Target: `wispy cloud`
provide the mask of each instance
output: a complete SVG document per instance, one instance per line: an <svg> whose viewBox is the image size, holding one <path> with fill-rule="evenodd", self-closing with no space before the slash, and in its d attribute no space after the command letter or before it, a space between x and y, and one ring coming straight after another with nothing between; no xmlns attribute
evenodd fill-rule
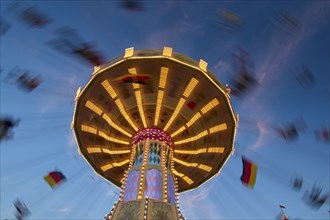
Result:
<svg viewBox="0 0 330 220"><path fill-rule="evenodd" d="M281 76L282 71L291 60L292 58L299 50L304 44L308 38L316 31L321 23L327 21L327 15L323 8L329 8L325 5L329 3L326 2L326 1L322 3L318 2L310 5L305 11L305 12L301 17L299 28L296 33L292 34L288 34L285 38L281 35L274 32L270 40L266 45L270 45L269 46L266 52L265 50L262 55L260 60L256 62L260 64L256 71L256 75L260 83L265 84L272 81Z"/></svg>
<svg viewBox="0 0 330 220"><path fill-rule="evenodd" d="M66 137L70 148L76 147L76 142L73 132L69 131Z"/></svg>
<svg viewBox="0 0 330 220"><path fill-rule="evenodd" d="M67 208L63 208L58 211L62 213L67 213L71 211L71 208L65 207Z"/></svg>
<svg viewBox="0 0 330 220"><path fill-rule="evenodd" d="M109 189L107 192L107 195L110 197L114 197L118 196L118 192L117 194L113 189Z"/></svg>
<svg viewBox="0 0 330 220"><path fill-rule="evenodd" d="M231 68L230 64L224 60L222 59L220 59L216 64L211 67L211 69L212 69L218 72L222 72L221 73L229 71Z"/></svg>
<svg viewBox="0 0 330 220"><path fill-rule="evenodd" d="M265 123L261 121L257 122L257 127L259 131L259 134L257 139L253 145L252 145L251 149L254 150L258 149L259 148L265 144L263 143L265 143L267 139L268 141L267 135L268 131L267 127Z"/></svg>
<svg viewBox="0 0 330 220"><path fill-rule="evenodd" d="M162 12L161 15L161 19L166 19L164 18L174 16L178 16L178 18L174 23L174 21L167 26L165 26L161 29L157 29L160 31L153 32L146 38L144 43L140 44L142 48L150 48L161 49L165 46L169 46L180 45L181 49L187 51L192 50L191 44L186 44L185 35L191 33L194 35L197 33L202 35L206 34L201 30L205 27L205 22L200 21L207 19L199 17L197 19L196 16L191 16L192 13L186 13L187 8L182 8L182 14L173 15L173 10L168 10L172 7L172 4L168 4ZM196 10L196 8L192 7L192 10ZM157 17L159 18L159 14Z"/></svg>
<svg viewBox="0 0 330 220"><path fill-rule="evenodd" d="M280 34L278 30L275 29L270 38L261 44L267 46L262 52L261 50L258 57L255 61L256 66L255 71L255 76L260 85L245 99L241 101L238 109L236 110L239 112L251 111L251 107L252 105L254 114L259 116L259 118L263 117L267 118L267 121L271 120L273 116L265 113L268 106L268 102L260 102L260 99L269 92L269 88L274 88L272 85L278 80L286 74L285 70L289 68L303 46L307 43L310 38L319 28L322 25L328 21L328 14L324 8L329 8L329 3L323 2L315 2L317 3L312 3L306 8L299 21L299 29L296 33L290 34ZM267 132L267 123L265 122L257 122L257 127L259 131L258 138L251 148L255 150L259 149L267 138L267 137L270 132ZM260 42L256 42L260 46Z"/></svg>
<svg viewBox="0 0 330 220"><path fill-rule="evenodd" d="M188 192L182 196L182 201L185 205L185 207L195 208L199 209L203 209L203 206L200 202L204 200L208 197L208 195L212 188L212 183L211 185L210 182L208 184L196 190ZM188 195L189 193L189 196L185 196ZM198 201L198 203L195 202Z"/></svg>
<svg viewBox="0 0 330 220"><path fill-rule="evenodd" d="M186 218L192 218L197 215L198 216L202 212L205 214L203 215L205 219L218 218L222 218L222 217L218 215L220 214L217 209L216 207L217 207L214 203L210 202L209 198L211 195L213 190L216 191L213 186L213 182L208 182L208 183L199 188L181 195L180 200L182 205L181 210L183 214Z"/></svg>

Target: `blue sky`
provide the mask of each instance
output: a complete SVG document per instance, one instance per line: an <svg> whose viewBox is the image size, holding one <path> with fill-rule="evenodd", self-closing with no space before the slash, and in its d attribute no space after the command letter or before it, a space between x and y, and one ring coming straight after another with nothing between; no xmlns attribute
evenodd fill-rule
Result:
<svg viewBox="0 0 330 220"><path fill-rule="evenodd" d="M111 210L113 204L118 198L119 189L99 178L79 155L70 127L74 106L74 98L77 88L86 84L93 70L91 65L71 56L62 54L48 46L46 42L55 38L54 30L66 26L75 29L84 41L90 42L109 60L123 53L124 49L132 46L136 49L161 49L168 45L176 52L185 54L193 58L207 60L209 69L224 83L228 83L235 73L231 61L232 54L240 46L248 51L254 64L254 74L260 85L242 98L231 97L234 110L240 117L235 146L236 150L219 175L195 190L180 194L180 205L183 215L189 219L274 219L280 211L278 204L286 205L286 214L293 219L329 219L329 201L318 210L310 209L302 199L303 194L316 182L322 185L324 192L330 192L330 145L315 141L314 130L324 125L329 127L329 47L329 1L142 1L143 11L129 11L119 7L119 2L113 1L23 1L26 6L35 6L51 18L53 22L42 28L30 28L5 10L11 1L1 1L1 15L12 25L11 29L0 38L0 64L1 68L0 107L1 115L12 115L22 120L15 130L14 139L1 143L1 165L0 182L1 202L0 219L14 218L14 207L12 203L17 197L23 199L32 213L29 219L100 219ZM26 93L14 85L3 82L3 77L16 66L28 70L33 75L41 75L43 83L31 93ZM302 117L308 126L295 143L288 143L276 135L273 127L294 121ZM243 187L239 178L242 172L241 157L242 153L259 165L256 185L253 190ZM285 10L298 19L299 29L284 31L271 23L281 10ZM239 28L228 30L217 24L219 10L228 10L240 15L242 22ZM305 90L294 78L293 71L306 64L314 74L315 86ZM57 167L69 180L53 191L42 178ZM300 192L290 189L290 177L295 174L302 175L305 181Z"/></svg>

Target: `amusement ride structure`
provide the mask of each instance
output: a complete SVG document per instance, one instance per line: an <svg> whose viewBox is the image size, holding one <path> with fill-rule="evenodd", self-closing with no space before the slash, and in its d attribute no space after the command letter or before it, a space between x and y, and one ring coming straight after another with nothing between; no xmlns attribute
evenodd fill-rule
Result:
<svg viewBox="0 0 330 220"><path fill-rule="evenodd" d="M219 173L225 163L234 151L234 141L238 120L238 116L234 114L230 100L230 89L219 82L216 78L207 68L207 63L202 60L198 62L186 56L173 52L171 48L165 46L163 50L147 50L135 51L133 47L126 49L124 54L103 65L95 68L90 80L83 89L78 88L72 126L78 146L79 152L97 174L121 189L119 199L104 219L184 219L179 207L178 194L198 187Z"/></svg>

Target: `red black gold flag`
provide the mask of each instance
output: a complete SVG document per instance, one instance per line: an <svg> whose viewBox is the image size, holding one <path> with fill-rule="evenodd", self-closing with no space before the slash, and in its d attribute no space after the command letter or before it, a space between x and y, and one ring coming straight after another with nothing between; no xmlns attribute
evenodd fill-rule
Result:
<svg viewBox="0 0 330 220"><path fill-rule="evenodd" d="M54 188L64 181L66 180L66 178L61 172L57 171L53 171L51 172L46 176L44 176L44 180L49 184L51 188Z"/></svg>
<svg viewBox="0 0 330 220"><path fill-rule="evenodd" d="M250 188L253 188L255 184L256 180L257 172L257 168L258 168L256 164L251 161L246 159L247 158L242 157L243 167L243 171L242 175L240 179L241 179L242 184Z"/></svg>

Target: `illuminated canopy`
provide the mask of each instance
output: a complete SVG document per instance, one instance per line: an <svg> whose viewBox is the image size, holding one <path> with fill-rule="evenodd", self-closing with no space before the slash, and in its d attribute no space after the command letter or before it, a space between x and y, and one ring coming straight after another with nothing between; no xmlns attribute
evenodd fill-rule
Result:
<svg viewBox="0 0 330 220"><path fill-rule="evenodd" d="M99 175L116 185L121 187L121 181L130 161L134 137L140 131L147 128L153 128L160 129L171 137L172 141L174 168L173 173L178 179L178 192L189 190L199 186L219 172L226 161L233 152L233 146L237 124L237 119L233 113L227 88L221 84L207 68L207 63L202 60L198 62L186 56L172 52L171 48L165 47L164 50L148 50L136 51L132 48L126 49L125 54L114 59L102 66L96 67L92 77L84 88L77 91L76 104L72 126L78 145L80 153Z"/></svg>

